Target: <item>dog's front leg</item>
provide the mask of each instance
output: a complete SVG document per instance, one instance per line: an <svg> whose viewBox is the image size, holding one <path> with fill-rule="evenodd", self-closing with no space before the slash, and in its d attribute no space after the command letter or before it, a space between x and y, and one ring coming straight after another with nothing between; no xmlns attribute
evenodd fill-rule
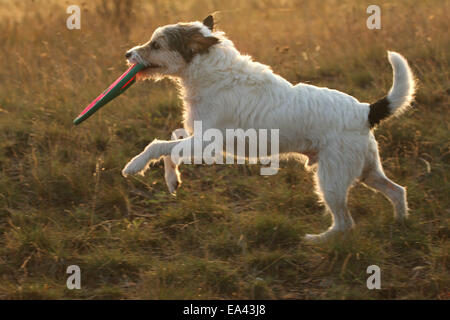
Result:
<svg viewBox="0 0 450 320"><path fill-rule="evenodd" d="M122 171L123 176L127 177L128 175L139 174L143 176L145 172L148 168L151 162L156 162L161 156L157 150L157 144L164 141L159 141L155 139L149 144L146 147L141 153L129 161Z"/></svg>
<svg viewBox="0 0 450 320"><path fill-rule="evenodd" d="M172 149L177 145L181 144L182 148L191 150L193 146L193 136L183 139L172 141L159 140L155 139L145 148L143 152L133 158L125 167L122 171L122 173L125 177L130 174L139 174L143 175L148 168L151 163L158 161L161 157L166 156L171 156ZM180 160L178 156L178 159L172 159L176 164Z"/></svg>
<svg viewBox="0 0 450 320"><path fill-rule="evenodd" d="M164 161L165 175L164 175L166 183L171 194L175 194L176 190L182 183L178 166L175 162L172 161L171 156L165 156ZM176 129L172 134L171 139L176 140L186 138L188 134L185 129Z"/></svg>
<svg viewBox="0 0 450 320"><path fill-rule="evenodd" d="M177 165L173 162L170 156L165 156L164 159L164 165L165 173L164 177L166 182L166 184L169 190L169 193L174 194L178 188L181 184L182 183L179 170Z"/></svg>

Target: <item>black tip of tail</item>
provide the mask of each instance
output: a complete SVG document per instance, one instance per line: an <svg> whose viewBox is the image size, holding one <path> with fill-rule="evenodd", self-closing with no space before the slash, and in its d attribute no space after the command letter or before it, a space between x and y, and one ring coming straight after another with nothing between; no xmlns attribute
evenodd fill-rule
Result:
<svg viewBox="0 0 450 320"><path fill-rule="evenodd" d="M372 128L383 120L391 115L391 112L389 108L389 102L387 98L388 97L385 97L370 105L370 109L369 113L368 118L370 124L370 128Z"/></svg>

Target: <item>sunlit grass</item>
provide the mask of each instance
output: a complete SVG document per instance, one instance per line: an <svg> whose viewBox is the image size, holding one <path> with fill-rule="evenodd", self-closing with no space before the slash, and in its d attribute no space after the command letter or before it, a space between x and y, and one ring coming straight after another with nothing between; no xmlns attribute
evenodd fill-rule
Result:
<svg viewBox="0 0 450 320"><path fill-rule="evenodd" d="M357 1L175 1L134 1L130 13L116 10L112 2L93 1L82 3L82 30L68 31L65 26L65 3L58 1L4 1L0 2L0 237L0 299L34 299L71 298L102 299L206 299L210 298L311 299L425 299L448 298L449 206L449 70L448 3L444 1L382 1L382 30L367 30L365 3ZM124 52L136 44L147 41L156 26L184 20L198 20L215 11L215 20L241 51L266 64L293 83L301 81L338 89L370 102L386 94L391 84L392 75L385 50L398 51L407 57L420 84L414 108L400 118L389 121L376 131L387 176L407 187L412 218L403 226L394 222L390 203L379 194L358 186L350 193L349 204L358 228L333 242L313 246L304 244L301 239L304 234L324 231L331 222L313 192L311 175L298 163L287 161L276 176L261 177L257 166L182 166L183 184L176 198L167 193L162 164L157 164L143 177L122 178L120 172L126 162L155 137L166 139L173 130L181 126L181 105L173 85L166 81L137 84L81 125L74 128L72 121L78 113L125 69ZM66 288L66 267L72 264L80 265L82 273L82 290L71 291ZM382 290L368 290L366 268L374 263L382 269Z"/></svg>

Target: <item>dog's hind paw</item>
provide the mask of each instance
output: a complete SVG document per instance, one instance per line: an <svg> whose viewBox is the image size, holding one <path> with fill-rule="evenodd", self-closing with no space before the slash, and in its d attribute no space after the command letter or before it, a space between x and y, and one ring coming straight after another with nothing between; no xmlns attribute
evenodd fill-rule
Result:
<svg viewBox="0 0 450 320"><path fill-rule="evenodd" d="M335 239L337 237L341 238L346 236L353 229L354 225L354 223L352 219L345 227L337 228L335 226L331 227L326 231L322 233L318 234L306 234L303 238L303 240L307 243L323 243L331 239L331 238Z"/></svg>
<svg viewBox="0 0 450 320"><path fill-rule="evenodd" d="M332 237L338 234L342 234L343 232L334 228L330 228L330 229L322 233L318 234L306 234L303 238L303 240L307 243L323 243L330 239Z"/></svg>
<svg viewBox="0 0 450 320"><path fill-rule="evenodd" d="M329 237L323 234L306 234L303 238L303 240L307 243L320 243L325 242L328 238Z"/></svg>

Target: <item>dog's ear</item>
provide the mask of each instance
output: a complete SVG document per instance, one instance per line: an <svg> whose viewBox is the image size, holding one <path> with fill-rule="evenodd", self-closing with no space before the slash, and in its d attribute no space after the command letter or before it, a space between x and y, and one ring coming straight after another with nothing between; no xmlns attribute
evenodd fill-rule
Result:
<svg viewBox="0 0 450 320"><path fill-rule="evenodd" d="M214 23L214 19L212 15L210 15L203 20L203 25L207 26L211 31L213 31Z"/></svg>
<svg viewBox="0 0 450 320"><path fill-rule="evenodd" d="M207 36L207 37L204 36L200 33L195 33L190 39L189 43L189 47L190 47L193 53L203 53L207 52L210 47L218 43L219 39L215 37L211 36Z"/></svg>

